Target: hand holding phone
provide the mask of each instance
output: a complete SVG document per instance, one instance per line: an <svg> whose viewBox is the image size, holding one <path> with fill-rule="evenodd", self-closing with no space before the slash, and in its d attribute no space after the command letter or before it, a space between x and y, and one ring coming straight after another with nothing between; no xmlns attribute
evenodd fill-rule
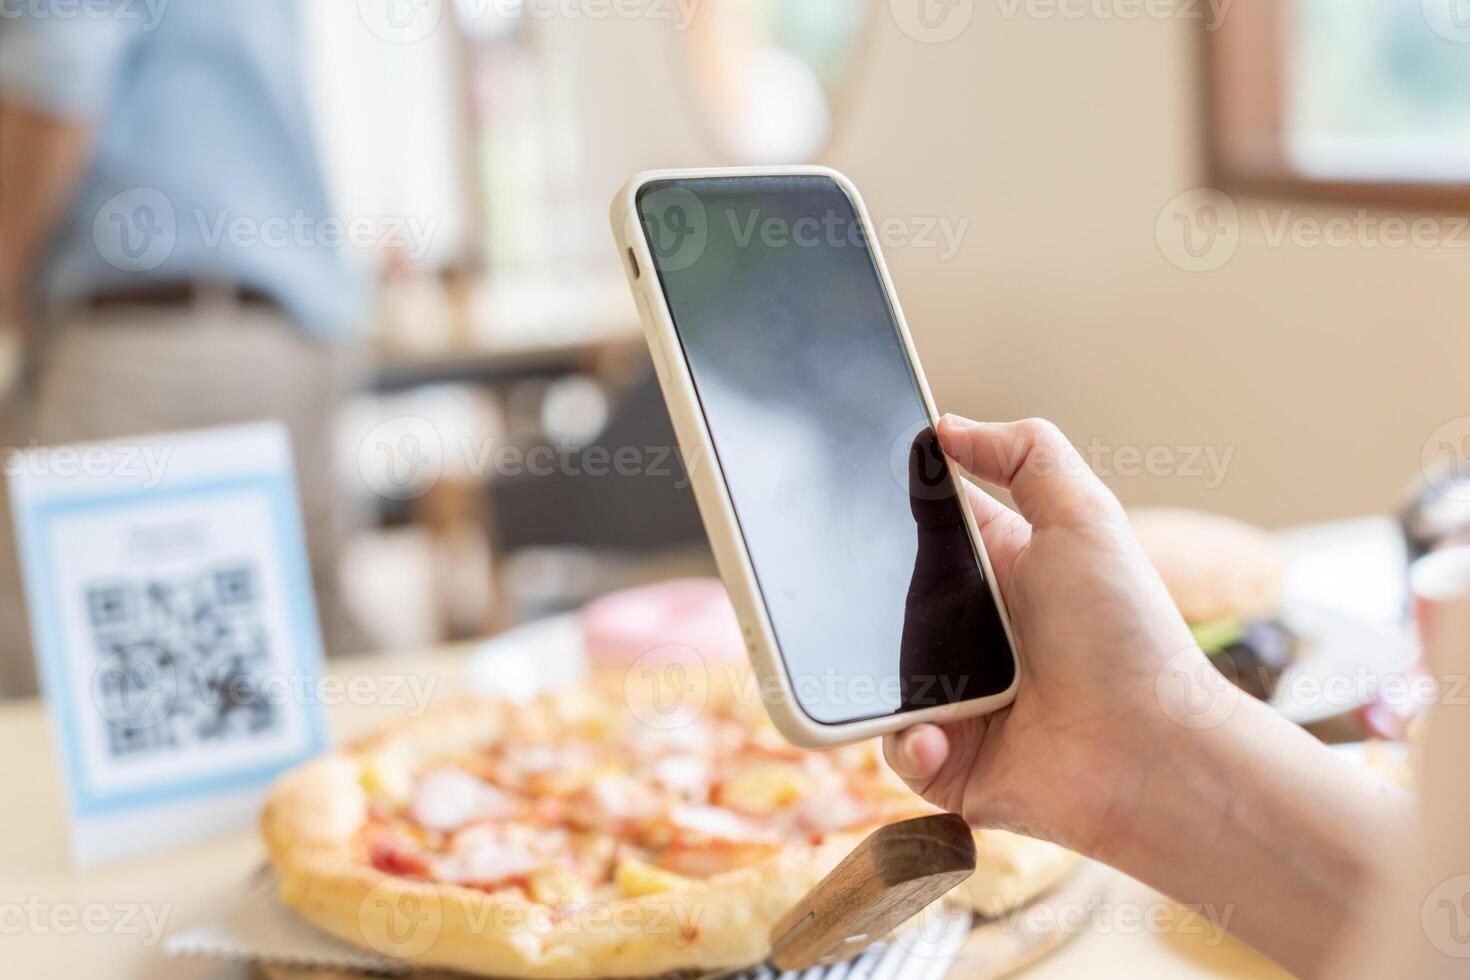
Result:
<svg viewBox="0 0 1470 980"><path fill-rule="evenodd" d="M947 721L996 709L1013 699L1020 674L1005 611L971 513L935 437L936 412L861 199L849 181L832 170L812 168L663 172L634 177L614 201L613 225L717 563L739 616L771 716L789 740L810 747L839 744L927 720Z"/></svg>

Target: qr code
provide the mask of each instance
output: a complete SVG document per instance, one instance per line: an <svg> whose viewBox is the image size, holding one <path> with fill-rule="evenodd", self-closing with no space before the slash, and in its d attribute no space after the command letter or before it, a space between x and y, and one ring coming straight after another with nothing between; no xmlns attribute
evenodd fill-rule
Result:
<svg viewBox="0 0 1470 980"><path fill-rule="evenodd" d="M278 707L265 694L261 685L273 662L268 634L262 619L258 571L249 563L217 566L192 575L90 583L84 587L86 617L96 658L94 697L105 724L107 749L113 757L184 750L198 745L262 736L280 724Z"/></svg>

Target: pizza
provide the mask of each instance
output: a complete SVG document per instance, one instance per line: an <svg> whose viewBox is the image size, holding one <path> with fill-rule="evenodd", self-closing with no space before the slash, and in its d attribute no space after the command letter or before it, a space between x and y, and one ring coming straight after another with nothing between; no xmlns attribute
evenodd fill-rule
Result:
<svg viewBox="0 0 1470 980"><path fill-rule="evenodd" d="M817 753L794 748L782 739L742 683L703 684L696 702L671 711L656 691L632 691L623 672L604 670L582 685L521 705L486 699L459 701L397 724L282 777L266 804L262 828L284 901L312 924L344 940L419 965L501 977L550 978L626 977L738 967L764 959L772 925L876 826L932 811L885 766L876 741ZM1050 845L1000 832L977 832L980 869L965 889L986 913L996 915L1050 885L1070 866L1074 856Z"/></svg>

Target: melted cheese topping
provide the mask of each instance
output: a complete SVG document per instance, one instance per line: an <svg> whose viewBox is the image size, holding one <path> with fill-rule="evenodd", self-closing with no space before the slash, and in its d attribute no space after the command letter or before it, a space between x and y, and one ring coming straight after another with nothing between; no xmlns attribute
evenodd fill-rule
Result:
<svg viewBox="0 0 1470 980"><path fill-rule="evenodd" d="M645 726L620 698L577 695L526 709L550 713L512 731L554 735L550 738L510 737L475 751L440 757L408 780L366 779L374 814L363 831L365 860L388 873L417 875L566 908L594 899L647 895L759 860L787 845L817 843L828 834L867 827L915 813L920 804L880 761L876 742L818 754L793 748L778 737L758 703L722 712L712 710L680 727Z"/></svg>

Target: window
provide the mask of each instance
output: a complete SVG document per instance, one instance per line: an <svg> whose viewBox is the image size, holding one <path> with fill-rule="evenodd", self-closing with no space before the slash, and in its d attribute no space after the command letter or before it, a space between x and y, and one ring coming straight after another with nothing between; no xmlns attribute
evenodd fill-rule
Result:
<svg viewBox="0 0 1470 980"><path fill-rule="evenodd" d="M1212 116L1211 155L1217 182L1226 189L1305 195L1416 206L1470 208L1470 0L1237 0L1208 42Z"/></svg>

